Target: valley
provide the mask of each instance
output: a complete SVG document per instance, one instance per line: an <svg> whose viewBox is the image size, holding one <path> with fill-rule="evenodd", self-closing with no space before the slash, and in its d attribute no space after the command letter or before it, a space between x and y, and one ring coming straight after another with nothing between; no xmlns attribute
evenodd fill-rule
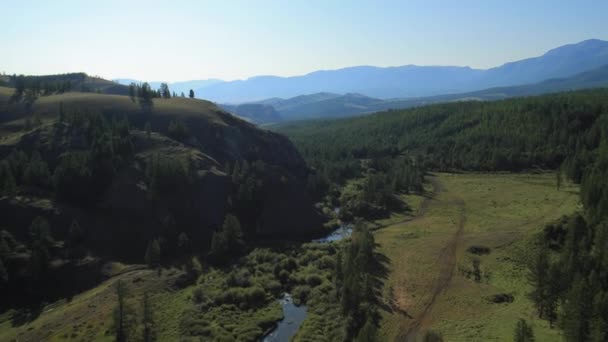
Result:
<svg viewBox="0 0 608 342"><path fill-rule="evenodd" d="M537 341L553 341L559 338L559 332L549 328L547 322L537 318L532 301L527 297L532 288L527 284L527 261L536 249L536 240L544 225L580 209L576 186L570 184L557 191L553 174L466 174L434 174L431 179L433 186L425 207L410 221L390 225L375 232L380 251L390 260L390 274L383 287L383 300L390 309L382 312L383 318L380 329L381 340L390 341L413 341L429 330L441 332L446 341L502 341L510 339L517 318L523 317L532 323ZM478 260L479 278L475 275L474 260Z"/></svg>
<svg viewBox="0 0 608 342"><path fill-rule="evenodd" d="M608 0L553 1L298 0L292 1L29 1L2 2L0 73L0 342L608 342Z"/></svg>

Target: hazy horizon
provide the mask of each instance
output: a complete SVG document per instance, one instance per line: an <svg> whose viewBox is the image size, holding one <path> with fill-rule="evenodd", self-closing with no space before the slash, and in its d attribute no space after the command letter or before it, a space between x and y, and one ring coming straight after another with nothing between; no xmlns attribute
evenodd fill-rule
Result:
<svg viewBox="0 0 608 342"><path fill-rule="evenodd" d="M205 79L237 80L263 75L296 76L319 70L331 70L363 65L383 67L410 65L434 65L467 66L477 69L496 67L508 62L538 56L555 47L591 39L608 40L608 27L604 23L604 14L608 9L608 2L580 1L574 6L568 2L536 2L518 1L506 3L495 1L480 3L473 1L450 3L419 1L403 3L397 1L367 2L294 2L264 1L253 6L247 2L180 2L179 6L153 2L131 2L126 4L116 1L88 4L72 1L52 2L24 1L5 8L5 29L0 37L4 52L0 72L23 74L49 74L81 71L108 79L127 78L150 81L166 81L170 82Z"/></svg>

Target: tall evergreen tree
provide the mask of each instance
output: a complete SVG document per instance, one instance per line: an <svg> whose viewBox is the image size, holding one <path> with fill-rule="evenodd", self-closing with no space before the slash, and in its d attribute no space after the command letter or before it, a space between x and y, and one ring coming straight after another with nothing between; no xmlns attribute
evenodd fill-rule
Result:
<svg viewBox="0 0 608 342"><path fill-rule="evenodd" d="M142 314L143 336L143 342L150 342L154 341L155 335L154 327L155 325L154 314L154 310L147 290L143 295L142 300Z"/></svg>
<svg viewBox="0 0 608 342"><path fill-rule="evenodd" d="M160 88L160 96L163 98L167 99L172 97L171 94L169 87L167 83L161 83Z"/></svg>
<svg viewBox="0 0 608 342"><path fill-rule="evenodd" d="M126 301L126 297L128 294L128 289L126 284L121 280L117 280L115 287L115 292L117 299L117 304L115 308L113 317L114 321L115 337L116 342L125 342L129 341L132 325L130 314L131 316L130 309Z"/></svg>
<svg viewBox="0 0 608 342"><path fill-rule="evenodd" d="M528 325L526 321L522 319L519 319L516 325L515 331L514 334L514 342L534 342L534 336L533 332L532 327Z"/></svg>
<svg viewBox="0 0 608 342"><path fill-rule="evenodd" d="M145 254L145 260L146 264L150 267L156 267L160 265L160 260L161 252L160 245L157 239L152 239L148 244Z"/></svg>

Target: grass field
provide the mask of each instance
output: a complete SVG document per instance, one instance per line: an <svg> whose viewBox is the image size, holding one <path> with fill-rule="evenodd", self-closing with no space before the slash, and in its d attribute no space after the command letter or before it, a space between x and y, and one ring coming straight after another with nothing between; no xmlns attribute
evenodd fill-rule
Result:
<svg viewBox="0 0 608 342"><path fill-rule="evenodd" d="M112 330L112 315L116 302L114 290L114 285L119 279L125 282L129 288L129 301L134 307L139 308L141 296L145 290L152 294L152 301L157 310L158 337L167 340L177 336L177 326L180 316L171 314L181 310L188 301L187 296L190 292L186 290L176 292L167 290L168 286L180 272L173 270L167 270L159 276L156 271L137 268L126 269L120 274L108 280L96 287L76 296L70 300L62 300L45 306L37 319L29 323L19 326L13 326L11 322L11 310L0 316L0 341L114 341L114 336Z"/></svg>
<svg viewBox="0 0 608 342"><path fill-rule="evenodd" d="M391 272L382 292L385 305L381 327L381 340L391 341L416 340L427 330L440 331L446 341L502 341L511 340L516 320L522 317L532 323L537 341L553 341L559 339L559 330L549 328L548 323L537 319L532 303L526 296L532 289L527 283L525 262L534 250L533 236L548 222L579 209L579 201L576 187L569 184L557 191L554 174L438 174L431 178L434 194L428 198L410 201L415 217L405 222L398 217L392 219L395 223L376 232L376 239L380 246L380 252L389 258ZM495 303L489 299L498 294L513 295L513 302ZM489 247L489 254L475 255L466 250L471 246ZM473 275L473 263L476 258L479 262L479 282Z"/></svg>

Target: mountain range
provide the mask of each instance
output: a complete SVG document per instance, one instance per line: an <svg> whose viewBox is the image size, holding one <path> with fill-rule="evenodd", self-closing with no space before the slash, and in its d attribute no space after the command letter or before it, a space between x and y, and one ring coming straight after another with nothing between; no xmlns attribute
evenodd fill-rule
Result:
<svg viewBox="0 0 608 342"><path fill-rule="evenodd" d="M286 120L325 117L339 117L389 109L403 108L430 103L467 99L491 100L515 96L535 95L550 92L587 88L607 85L608 42L596 39L591 39L574 44L565 45L551 50L541 56L513 62L485 70L454 66L420 66L410 65L390 67L359 66L327 71L316 71L305 75L292 77L258 76L244 80L224 81L215 79L169 83L170 88L179 93L194 89L196 96L219 103L226 110L255 122L264 123ZM118 83L127 84L136 80L118 79ZM161 82L151 82L153 88L159 86Z"/></svg>
<svg viewBox="0 0 608 342"><path fill-rule="evenodd" d="M357 115L392 109L402 109L412 107L444 102L473 100L484 101L496 100L514 97L539 95L549 93L601 87L608 87L608 65L568 77L551 79L536 83L507 87L496 87L478 91L461 93L402 99L379 99L355 93L350 93L342 95L333 93L319 93L299 96L287 99L273 98L255 102L236 105L219 105L225 110L255 123L263 124L295 120L344 117Z"/></svg>

